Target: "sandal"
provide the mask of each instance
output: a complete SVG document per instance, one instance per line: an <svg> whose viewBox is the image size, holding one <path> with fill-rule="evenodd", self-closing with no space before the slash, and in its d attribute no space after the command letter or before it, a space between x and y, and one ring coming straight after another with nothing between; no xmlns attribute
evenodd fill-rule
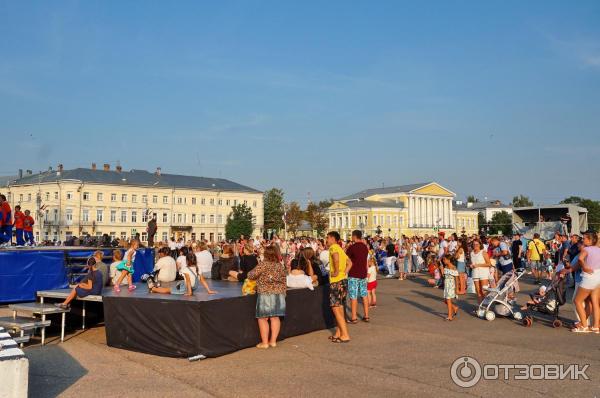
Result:
<svg viewBox="0 0 600 398"><path fill-rule="evenodd" d="M358 323L358 319L350 319L352 320L348 320L347 323L352 324L356 324Z"/></svg>
<svg viewBox="0 0 600 398"><path fill-rule="evenodd" d="M571 332L578 333L589 333L592 331L587 327L582 326L584 325L578 324L572 328L571 331Z"/></svg>
<svg viewBox="0 0 600 398"><path fill-rule="evenodd" d="M339 338L340 337L337 337L332 335L327 338L331 341L332 341Z"/></svg>
<svg viewBox="0 0 600 398"><path fill-rule="evenodd" d="M350 341L350 339L346 340L342 340L341 338L335 338L331 340L333 344L334 343L349 343Z"/></svg>
<svg viewBox="0 0 600 398"><path fill-rule="evenodd" d="M591 327L590 330L591 333L600 334L600 328Z"/></svg>
<svg viewBox="0 0 600 398"><path fill-rule="evenodd" d="M256 345L256 348L261 349L267 349L269 348L269 344L266 344L260 343Z"/></svg>
<svg viewBox="0 0 600 398"><path fill-rule="evenodd" d="M445 318L445 321L452 321L455 319L453 318Z"/></svg>
<svg viewBox="0 0 600 398"><path fill-rule="evenodd" d="M370 318L369 317L365 317L361 320L364 322L368 323L370 322Z"/></svg>

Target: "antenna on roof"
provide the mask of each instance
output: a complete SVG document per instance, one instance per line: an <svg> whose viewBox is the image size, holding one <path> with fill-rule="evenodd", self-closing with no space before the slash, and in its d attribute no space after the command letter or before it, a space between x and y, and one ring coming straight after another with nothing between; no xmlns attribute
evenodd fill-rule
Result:
<svg viewBox="0 0 600 398"><path fill-rule="evenodd" d="M382 182L382 188L385 188L385 183Z"/></svg>

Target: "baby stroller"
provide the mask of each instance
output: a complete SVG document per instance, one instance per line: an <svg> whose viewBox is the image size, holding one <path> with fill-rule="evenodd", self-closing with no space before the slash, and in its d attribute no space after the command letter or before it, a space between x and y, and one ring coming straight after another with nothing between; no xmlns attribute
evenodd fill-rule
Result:
<svg viewBox="0 0 600 398"><path fill-rule="evenodd" d="M509 294L514 292L517 285L518 281L525 273L525 269L519 269L504 274L498 283L496 288L486 288L488 293L479 306L477 310L477 316L492 322L498 314L505 317L512 316L515 320L519 321L523 319L523 315L518 308L515 301L509 298Z"/></svg>
<svg viewBox="0 0 600 398"><path fill-rule="evenodd" d="M559 318L559 308L566 303L566 286L565 278L561 275L556 275L549 286L546 289L544 295L536 295L530 294L531 302L527 302L527 312L523 320L523 325L526 327L531 327L534 319L533 313L537 312L541 314L552 316L552 325L554 328L558 328L562 326L562 322Z"/></svg>

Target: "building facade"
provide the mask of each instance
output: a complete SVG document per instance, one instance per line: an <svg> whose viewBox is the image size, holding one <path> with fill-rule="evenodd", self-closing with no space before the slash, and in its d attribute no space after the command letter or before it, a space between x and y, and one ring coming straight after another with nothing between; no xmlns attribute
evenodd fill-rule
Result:
<svg viewBox="0 0 600 398"><path fill-rule="evenodd" d="M224 240L225 234L225 225L233 206L243 204L249 206L253 214L254 235L261 235L263 230L263 192L223 179L164 174L158 169L153 173L143 170L123 171L121 167L111 171L109 164L98 170L93 164L91 169L80 168L66 171L60 165L58 170L29 175L10 181L6 189L11 206L21 205L23 211L29 209L35 217L34 235L37 241L46 240L64 241L73 236L91 235L99 237L105 234L117 239L133 237L138 232L143 242L147 241L146 229L149 218L156 216L158 229L154 241L165 241L171 237L212 241Z"/></svg>
<svg viewBox="0 0 600 398"><path fill-rule="evenodd" d="M335 201L327 211L330 229L338 231L342 237L349 237L352 230L357 229L368 235L382 235L397 238L403 235L409 236L431 234L441 231L448 233L455 232L459 234L474 234L478 232L477 217L477 211L465 208L455 208L454 203L455 194L436 182L423 183L385 188L368 189Z"/></svg>
<svg viewBox="0 0 600 398"><path fill-rule="evenodd" d="M487 222L490 222L494 215L497 213L505 212L512 215L512 206L504 204L499 200L490 200L492 201L476 202L469 202L466 204L467 208L474 210L482 214Z"/></svg>

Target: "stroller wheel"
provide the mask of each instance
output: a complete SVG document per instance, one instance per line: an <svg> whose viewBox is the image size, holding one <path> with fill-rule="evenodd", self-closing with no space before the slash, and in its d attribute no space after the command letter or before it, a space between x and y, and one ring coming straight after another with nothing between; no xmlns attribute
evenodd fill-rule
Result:
<svg viewBox="0 0 600 398"><path fill-rule="evenodd" d="M560 328L562 325L562 321L558 319L555 319L552 324L553 327L556 328Z"/></svg>
<svg viewBox="0 0 600 398"><path fill-rule="evenodd" d="M533 322L531 317L527 316L522 320L523 326L527 327L531 327Z"/></svg>
<svg viewBox="0 0 600 398"><path fill-rule="evenodd" d="M494 320L496 315L495 314L493 311L486 311L485 315L485 319L489 321L493 321Z"/></svg>

